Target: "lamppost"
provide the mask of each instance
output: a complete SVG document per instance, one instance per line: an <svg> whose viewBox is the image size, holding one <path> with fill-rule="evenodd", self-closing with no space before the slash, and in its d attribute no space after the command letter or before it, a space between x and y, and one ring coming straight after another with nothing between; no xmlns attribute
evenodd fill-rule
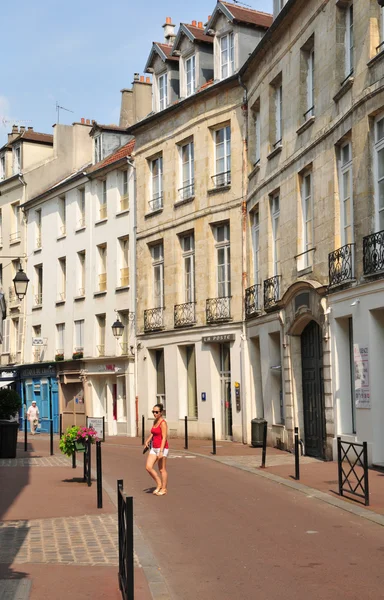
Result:
<svg viewBox="0 0 384 600"><path fill-rule="evenodd" d="M25 296L28 288L29 280L25 272L24 272L20 262L19 270L16 274L13 280L15 292L19 300L22 300Z"/></svg>
<svg viewBox="0 0 384 600"><path fill-rule="evenodd" d="M125 327L118 317L117 316L117 320L113 323L112 327L112 331L115 338L117 339L122 337Z"/></svg>

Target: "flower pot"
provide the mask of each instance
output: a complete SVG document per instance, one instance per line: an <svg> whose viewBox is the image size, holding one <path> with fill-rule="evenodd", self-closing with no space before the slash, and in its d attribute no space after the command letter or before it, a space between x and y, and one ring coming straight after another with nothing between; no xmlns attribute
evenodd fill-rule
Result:
<svg viewBox="0 0 384 600"><path fill-rule="evenodd" d="M0 422L0 458L16 458L17 440L18 431L19 427L19 422L2 420Z"/></svg>
<svg viewBox="0 0 384 600"><path fill-rule="evenodd" d="M55 361L63 361L64 359L64 355L56 355L55 357Z"/></svg>
<svg viewBox="0 0 384 600"><path fill-rule="evenodd" d="M75 441L74 443L76 452L85 452L86 447L85 446L85 442L81 441Z"/></svg>

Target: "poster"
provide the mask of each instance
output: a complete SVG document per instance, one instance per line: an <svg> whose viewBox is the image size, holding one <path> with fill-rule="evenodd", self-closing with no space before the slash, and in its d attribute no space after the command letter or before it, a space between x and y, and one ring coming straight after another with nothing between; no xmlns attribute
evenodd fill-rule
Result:
<svg viewBox="0 0 384 600"><path fill-rule="evenodd" d="M104 426L105 422L103 417L99 418L93 417L87 417L87 427L92 427L96 430L99 441L105 441L105 435Z"/></svg>
<svg viewBox="0 0 384 600"><path fill-rule="evenodd" d="M355 407L361 409L371 409L369 373L369 353L367 345L354 344L354 361L355 383Z"/></svg>

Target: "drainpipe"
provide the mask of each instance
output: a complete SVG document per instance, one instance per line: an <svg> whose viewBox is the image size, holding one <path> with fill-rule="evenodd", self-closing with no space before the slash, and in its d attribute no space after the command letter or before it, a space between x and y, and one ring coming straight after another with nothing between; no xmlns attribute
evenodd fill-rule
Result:
<svg viewBox="0 0 384 600"><path fill-rule="evenodd" d="M239 73L238 79L239 85L244 89L243 99L241 108L243 120L242 135L242 193L241 216L242 238L242 286L241 290L242 294L242 328L240 354L241 384L242 412L242 442L246 444L247 418L247 396L245 388L246 344L247 339L245 321L245 292L247 285L247 254L246 250L247 226L247 207L248 171L247 167L248 161L248 91Z"/></svg>
<svg viewBox="0 0 384 600"><path fill-rule="evenodd" d="M20 363L23 364L24 362L24 354L26 333L27 319L27 297L24 297L23 302L23 311L24 309L22 336L20 350ZM26 250L27 250L27 225L28 217L24 208L22 208L23 216L23 225L24 249L25 273L27 273L27 269L28 257ZM22 204L24 205L26 201L26 183L22 175L19 175L19 180L23 186L23 197ZM17 352L17 345L16 350Z"/></svg>
<svg viewBox="0 0 384 600"><path fill-rule="evenodd" d="M136 282L137 263L136 254L137 222L136 224L136 167L129 157L127 159L128 166L132 168L132 172L134 177L133 184L134 193L133 194L133 203L134 201L133 211L130 210L130 215L132 215L133 225L133 246L134 250L133 255L133 266L134 276L133 280L134 282L132 292L132 296L134 300L134 384L135 406L135 421L136 437L139 437L139 408L138 385L138 355L137 332L137 313Z"/></svg>

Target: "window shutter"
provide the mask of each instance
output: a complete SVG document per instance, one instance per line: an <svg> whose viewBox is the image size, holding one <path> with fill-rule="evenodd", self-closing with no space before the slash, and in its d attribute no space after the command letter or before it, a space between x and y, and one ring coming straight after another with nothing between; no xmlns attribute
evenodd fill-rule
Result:
<svg viewBox="0 0 384 600"><path fill-rule="evenodd" d="M23 336L24 324L24 319L22 315L19 320L19 329L18 342L18 346L17 351L20 352L22 351Z"/></svg>
<svg viewBox="0 0 384 600"><path fill-rule="evenodd" d="M9 339L10 325L10 321L8 318L4 323L4 330L3 349L3 353L9 353Z"/></svg>

